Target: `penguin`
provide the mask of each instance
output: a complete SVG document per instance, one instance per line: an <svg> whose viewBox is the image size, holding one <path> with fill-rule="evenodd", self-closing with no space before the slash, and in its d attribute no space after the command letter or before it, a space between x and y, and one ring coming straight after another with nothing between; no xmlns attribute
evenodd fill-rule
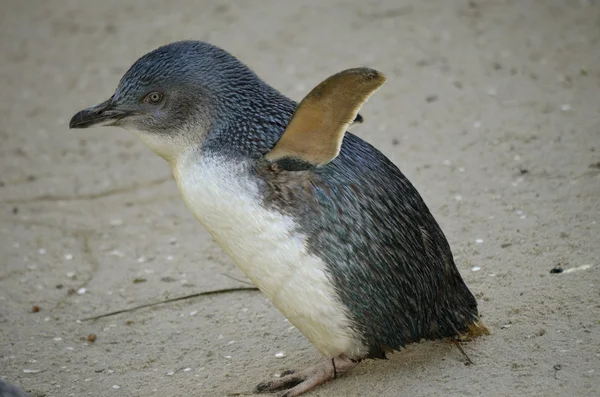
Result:
<svg viewBox="0 0 600 397"><path fill-rule="evenodd" d="M148 148L167 161L187 207L233 261L287 319L315 346L325 359L317 365L301 371L288 371L279 378L262 382L253 389L256 393L280 391L280 396L296 397L351 370L364 359L386 359L386 355L419 341L484 335L490 333L480 319L477 303L457 269L447 238L417 190L395 165L376 148L347 130L352 123L363 120L357 111L384 83L387 77L372 68L353 68L334 74L319 84L298 104L268 84L234 56L219 47L200 41L181 41L162 46L140 57L121 79L110 99L74 114L69 128L84 128L101 125L121 127L134 133Z"/></svg>
<svg viewBox="0 0 600 397"><path fill-rule="evenodd" d="M27 393L23 391L23 390L16 386L8 383L9 382L2 380L0 377L0 397L32 397Z"/></svg>

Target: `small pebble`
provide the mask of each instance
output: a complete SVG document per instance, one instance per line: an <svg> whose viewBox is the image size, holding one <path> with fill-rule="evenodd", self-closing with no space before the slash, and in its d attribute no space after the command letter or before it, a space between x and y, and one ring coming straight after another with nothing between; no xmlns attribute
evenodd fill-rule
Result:
<svg viewBox="0 0 600 397"><path fill-rule="evenodd" d="M474 241L478 244L482 244L484 242L483 239L477 239Z"/></svg>
<svg viewBox="0 0 600 397"><path fill-rule="evenodd" d="M282 358L286 357L286 356L285 352L279 352L275 354L275 357L278 358Z"/></svg>
<svg viewBox="0 0 600 397"><path fill-rule="evenodd" d="M120 386L118 385L113 385L112 388L115 389L120 389Z"/></svg>
<svg viewBox="0 0 600 397"><path fill-rule="evenodd" d="M520 177L515 180L515 181L511 183L512 186L517 187L520 183L524 181L524 178L522 177Z"/></svg>
<svg viewBox="0 0 600 397"><path fill-rule="evenodd" d="M56 337L52 340L56 341L60 341L63 339L60 337Z"/></svg>
<svg viewBox="0 0 600 397"><path fill-rule="evenodd" d="M123 220L119 219L113 219L115 220L111 220L110 223L111 226L118 226L123 224Z"/></svg>
<svg viewBox="0 0 600 397"><path fill-rule="evenodd" d="M39 370L25 369L23 369L23 372L26 373L36 373L40 372Z"/></svg>
<svg viewBox="0 0 600 397"><path fill-rule="evenodd" d="M555 267L550 270L551 275L552 274L558 274L563 273L563 271L562 267L558 266Z"/></svg>
<svg viewBox="0 0 600 397"><path fill-rule="evenodd" d="M35 305L32 308L32 312L35 313L39 312L41 310L39 306Z"/></svg>
<svg viewBox="0 0 600 397"><path fill-rule="evenodd" d="M474 266L470 269L473 271L477 271L481 270L481 268L477 266Z"/></svg>
<svg viewBox="0 0 600 397"><path fill-rule="evenodd" d="M86 288L83 288L83 287L79 289L78 288L77 293L78 295L82 295L86 293L87 289L86 291Z"/></svg>
<svg viewBox="0 0 600 397"><path fill-rule="evenodd" d="M224 357L224 358L229 359L233 358L231 357L233 356L227 355L225 356Z"/></svg>
<svg viewBox="0 0 600 397"><path fill-rule="evenodd" d="M125 255L124 253L116 249L109 252L109 255L114 256L120 257L124 257Z"/></svg>
<svg viewBox="0 0 600 397"><path fill-rule="evenodd" d="M166 260L171 261L175 258L171 255L168 255L166 258Z"/></svg>
<svg viewBox="0 0 600 397"><path fill-rule="evenodd" d="M173 373L175 372L171 371L167 373L167 376L172 376L175 374Z"/></svg>
<svg viewBox="0 0 600 397"><path fill-rule="evenodd" d="M89 334L87 337L87 341L91 343L95 342L97 338L97 335L95 334Z"/></svg>
<svg viewBox="0 0 600 397"><path fill-rule="evenodd" d="M45 250L47 249L41 248L38 251L38 253L41 255L45 255L47 251Z"/></svg>
<svg viewBox="0 0 600 397"><path fill-rule="evenodd" d="M76 275L75 272L69 272L66 274L68 278L72 279L76 279Z"/></svg>
<svg viewBox="0 0 600 397"><path fill-rule="evenodd" d="M191 371L191 368L187 367L189 368L186 368L182 371L187 372Z"/></svg>
<svg viewBox="0 0 600 397"><path fill-rule="evenodd" d="M199 313L198 312L197 310L196 310L189 313L190 316L194 316Z"/></svg>
<svg viewBox="0 0 600 397"><path fill-rule="evenodd" d="M545 335L546 332L545 329L540 329L536 334L537 336L541 336Z"/></svg>
<svg viewBox="0 0 600 397"><path fill-rule="evenodd" d="M571 105L569 104L565 104L561 105L561 110L563 111L567 111L571 110Z"/></svg>
<svg viewBox="0 0 600 397"><path fill-rule="evenodd" d="M67 260L71 260L73 259L73 255L71 254L65 254L64 258Z"/></svg>

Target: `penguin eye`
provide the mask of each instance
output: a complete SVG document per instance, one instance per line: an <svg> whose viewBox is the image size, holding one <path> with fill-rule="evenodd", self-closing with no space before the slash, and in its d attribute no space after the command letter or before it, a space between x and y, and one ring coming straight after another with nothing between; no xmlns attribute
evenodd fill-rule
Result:
<svg viewBox="0 0 600 397"><path fill-rule="evenodd" d="M163 98L163 94L162 94L158 92L151 92L144 98L143 102L155 105L161 102Z"/></svg>

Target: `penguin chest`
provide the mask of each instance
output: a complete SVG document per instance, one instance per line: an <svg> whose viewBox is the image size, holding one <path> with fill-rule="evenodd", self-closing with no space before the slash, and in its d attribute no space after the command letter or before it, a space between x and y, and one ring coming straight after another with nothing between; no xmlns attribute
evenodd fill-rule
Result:
<svg viewBox="0 0 600 397"><path fill-rule="evenodd" d="M238 163L229 163L222 158L207 157L179 160L174 169L175 179L187 205L197 218L234 262L292 324L298 328L324 356L333 357L343 353L351 357L360 357L366 350L356 332L352 330L346 308L340 301L328 276L325 263L306 249L306 237L297 232L294 220L289 216L262 206L257 182L248 171L248 167Z"/></svg>

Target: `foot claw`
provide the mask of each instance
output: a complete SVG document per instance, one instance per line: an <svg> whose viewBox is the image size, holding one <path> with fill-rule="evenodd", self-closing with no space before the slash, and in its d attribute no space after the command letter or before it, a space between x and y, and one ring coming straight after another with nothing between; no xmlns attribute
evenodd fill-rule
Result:
<svg viewBox="0 0 600 397"><path fill-rule="evenodd" d="M267 391L269 391L271 381L265 381L260 383L255 387L254 392L255 393L261 393Z"/></svg>
<svg viewBox="0 0 600 397"><path fill-rule="evenodd" d="M298 371L294 370L287 370L283 371L280 375L280 377L283 377L289 375L295 374Z"/></svg>
<svg viewBox="0 0 600 397"><path fill-rule="evenodd" d="M280 378L275 380L265 381L258 384L255 388L255 393L270 392L278 391L278 390L291 388L303 382L307 378L299 375L295 375L296 371L287 371L286 375L282 374Z"/></svg>

